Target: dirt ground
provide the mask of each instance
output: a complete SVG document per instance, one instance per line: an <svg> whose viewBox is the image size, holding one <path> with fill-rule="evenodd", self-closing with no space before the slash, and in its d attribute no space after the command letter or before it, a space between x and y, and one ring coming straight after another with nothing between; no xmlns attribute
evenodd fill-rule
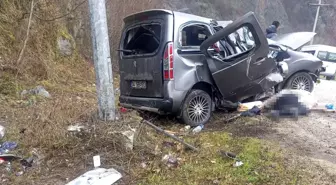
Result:
<svg viewBox="0 0 336 185"><path fill-rule="evenodd" d="M307 164L315 164L319 166L324 170L334 177L336 176L336 113L311 113L309 116L300 118L297 122L289 119L283 120L278 123L261 121L257 124L229 125L227 129L231 131L233 135L236 135L242 137L256 137L262 139L270 140L280 144L284 148L293 152L293 154L307 162ZM335 103L336 99L336 81L323 81L315 86L314 96L318 101L320 103Z"/></svg>

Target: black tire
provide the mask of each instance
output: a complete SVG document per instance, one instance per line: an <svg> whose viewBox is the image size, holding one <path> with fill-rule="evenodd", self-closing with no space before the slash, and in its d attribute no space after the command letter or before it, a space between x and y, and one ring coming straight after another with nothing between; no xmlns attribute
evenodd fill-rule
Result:
<svg viewBox="0 0 336 185"><path fill-rule="evenodd" d="M313 79L311 75L305 72L301 72L297 73L291 77L290 78L287 82L285 88L288 89L298 89L305 90L309 92L312 92L314 89L314 83ZM301 82L299 81L302 81L302 84L297 84Z"/></svg>
<svg viewBox="0 0 336 185"><path fill-rule="evenodd" d="M185 99L185 100L183 104L181 112L182 112L182 121L186 124L190 125L191 126L197 126L206 124L210 119L211 118L212 108L212 100L209 94L203 90L199 90L195 89L190 92ZM196 105L197 101L201 102L203 102ZM203 106L203 110L201 107L199 106Z"/></svg>

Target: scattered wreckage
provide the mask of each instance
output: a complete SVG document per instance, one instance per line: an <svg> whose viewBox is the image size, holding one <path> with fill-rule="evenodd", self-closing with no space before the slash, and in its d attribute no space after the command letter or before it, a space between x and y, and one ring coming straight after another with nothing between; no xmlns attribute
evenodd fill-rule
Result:
<svg viewBox="0 0 336 185"><path fill-rule="evenodd" d="M296 51L299 41L286 44L285 39L271 41L267 40L253 12L251 12L233 22L221 26L219 22L206 18L188 14L166 10L150 10L130 15L124 19L124 27L119 48L120 86L120 105L127 108L164 114L171 114L175 115L191 126L203 125L209 121L212 111L219 109L228 109L238 105L234 102L262 99L287 88L311 91L322 69L322 62L314 56Z"/></svg>

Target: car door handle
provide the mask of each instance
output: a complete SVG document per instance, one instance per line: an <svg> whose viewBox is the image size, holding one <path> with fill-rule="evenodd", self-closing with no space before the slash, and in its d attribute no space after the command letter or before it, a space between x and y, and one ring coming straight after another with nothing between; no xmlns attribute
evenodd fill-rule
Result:
<svg viewBox="0 0 336 185"><path fill-rule="evenodd" d="M262 63L267 59L265 58L259 58L256 60L257 61L252 64L260 65Z"/></svg>

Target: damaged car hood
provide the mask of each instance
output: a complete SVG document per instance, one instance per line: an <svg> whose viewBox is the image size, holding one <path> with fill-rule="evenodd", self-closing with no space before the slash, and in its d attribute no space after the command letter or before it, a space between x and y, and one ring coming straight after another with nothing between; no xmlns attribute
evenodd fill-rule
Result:
<svg viewBox="0 0 336 185"><path fill-rule="evenodd" d="M312 40L316 33L312 32L293 32L295 33L291 33L279 35L271 39L268 39L269 44L274 44L274 41L276 44L280 44L288 47L294 50L296 50L300 48Z"/></svg>

